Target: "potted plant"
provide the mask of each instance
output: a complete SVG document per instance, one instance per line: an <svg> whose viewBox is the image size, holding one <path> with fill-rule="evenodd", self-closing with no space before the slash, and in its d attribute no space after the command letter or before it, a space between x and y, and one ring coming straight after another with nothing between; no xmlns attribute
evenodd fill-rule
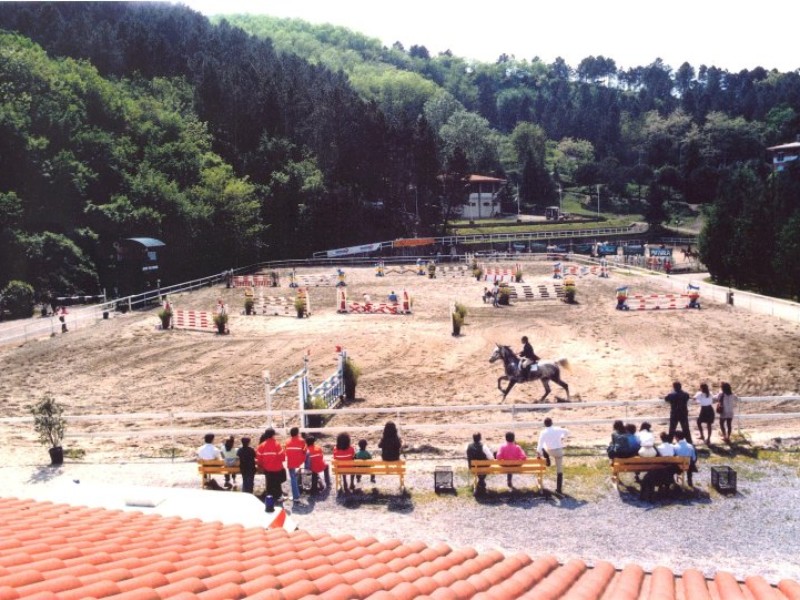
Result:
<svg viewBox="0 0 800 600"><path fill-rule="evenodd" d="M506 285L502 285L499 287L498 300L498 304L501 305L506 305L506 306L510 304L510 288Z"/></svg>
<svg viewBox="0 0 800 600"><path fill-rule="evenodd" d="M297 314L297 318L303 318L306 314L306 303L304 298L299 294L294 301L294 306Z"/></svg>
<svg viewBox="0 0 800 600"><path fill-rule="evenodd" d="M63 449L61 444L64 436L66 421L62 416L63 408L55 399L48 395L38 403L29 408L34 418L34 429L39 436L39 440L43 445L48 446L52 466L58 466L63 464Z"/></svg>
<svg viewBox="0 0 800 600"><path fill-rule="evenodd" d="M521 268L517 268L514 273L514 278L516 283L518 283L522 282L523 275L523 271Z"/></svg>
<svg viewBox="0 0 800 600"><path fill-rule="evenodd" d="M218 334L223 334L228 333L227 327L228 319L228 315L224 313L220 314L216 314L214 317L214 322L217 328Z"/></svg>
<svg viewBox="0 0 800 600"><path fill-rule="evenodd" d="M576 294L576 287L575 280L568 277L565 281L565 285L564 290L566 303L571 304L575 304L576 302L575 298Z"/></svg>
<svg viewBox="0 0 800 600"><path fill-rule="evenodd" d="M343 375L345 394L345 399L348 401L354 401L355 399L356 388L358 380L361 374L361 370L350 357L346 357L343 369Z"/></svg>
<svg viewBox="0 0 800 600"><path fill-rule="evenodd" d="M171 328L171 322L173 315L171 308L167 307L159 311L158 315L161 322L161 326L162 330L166 330Z"/></svg>
<svg viewBox="0 0 800 600"><path fill-rule="evenodd" d="M473 274L476 278L477 281L481 281L483 277L484 273L482 269L476 266L473 270Z"/></svg>
<svg viewBox="0 0 800 600"><path fill-rule="evenodd" d="M454 310L451 316L452 324L452 336L456 337L460 336L461 328L464 322L464 318L459 312Z"/></svg>
<svg viewBox="0 0 800 600"><path fill-rule="evenodd" d="M254 299L251 297L246 297L244 303L245 314L247 315L251 315L253 314L254 304Z"/></svg>
<svg viewBox="0 0 800 600"><path fill-rule="evenodd" d="M307 427L314 428L319 428L324 427L330 415L316 414L311 415L306 415L306 419ZM305 409L310 410L326 410L328 407L324 399L320 396L315 396L306 403Z"/></svg>

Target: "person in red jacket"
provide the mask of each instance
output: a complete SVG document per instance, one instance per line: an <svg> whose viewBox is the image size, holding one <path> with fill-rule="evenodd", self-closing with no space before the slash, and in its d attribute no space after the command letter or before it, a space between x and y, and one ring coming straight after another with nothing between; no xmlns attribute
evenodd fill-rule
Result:
<svg viewBox="0 0 800 600"><path fill-rule="evenodd" d="M346 432L342 432L337 437L336 445L333 451L333 460L354 460L355 456L355 450L351 444L351 438ZM355 476L353 473L350 477L350 490L355 491ZM342 475L342 483L343 489L346 493L348 491L346 479L346 475Z"/></svg>
<svg viewBox="0 0 800 600"><path fill-rule="evenodd" d="M290 430L290 438L285 447L287 465L292 493L293 501L297 502L300 498L300 487L298 479L299 474L299 470L304 464L306 458L307 448L305 440L300 436L298 427L292 427Z"/></svg>
<svg viewBox="0 0 800 600"><path fill-rule="evenodd" d="M282 494L282 489L281 485L286 479L286 473L284 467L284 463L286 456L283 448L280 443L276 440L274 429L268 428L264 433L262 442L258 447L256 451L256 461L259 468L265 473L266 479L266 494L272 496L275 501L280 501Z"/></svg>
<svg viewBox="0 0 800 600"><path fill-rule="evenodd" d="M314 493L326 489L319 484L319 474L324 472L325 485L330 487L330 478L329 467L325 462L322 448L316 444L316 439L312 434L306 437L307 447L307 451L309 459L312 476L311 492Z"/></svg>

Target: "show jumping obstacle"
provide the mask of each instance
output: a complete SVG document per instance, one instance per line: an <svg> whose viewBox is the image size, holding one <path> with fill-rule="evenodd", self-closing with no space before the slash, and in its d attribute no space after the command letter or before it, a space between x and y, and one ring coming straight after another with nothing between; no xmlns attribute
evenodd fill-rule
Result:
<svg viewBox="0 0 800 600"><path fill-rule="evenodd" d="M247 275L233 276L231 279L231 284L233 288L244 287L279 287L280 283L279 275L276 273L272 273L269 275Z"/></svg>
<svg viewBox="0 0 800 600"><path fill-rule="evenodd" d="M294 271L289 273L290 282L289 287L297 288L298 287L324 287L328 286L335 287L346 287L346 277L343 270L337 269L336 275L325 274L299 275Z"/></svg>
<svg viewBox="0 0 800 600"><path fill-rule="evenodd" d="M256 314L266 316L296 316L298 312L296 303L299 298L303 305L303 312L305 316L311 316L311 308L310 297L307 289L300 287L297 291L295 298L274 296L264 296L262 289L256 305Z"/></svg>
<svg viewBox="0 0 800 600"><path fill-rule="evenodd" d="M216 332L217 329L213 319L214 313L207 311L185 310L179 309L173 311L172 324L173 329L184 329Z"/></svg>
<svg viewBox="0 0 800 600"><path fill-rule="evenodd" d="M390 274L411 274L420 276L424 276L426 274L425 269L425 264L419 259L415 265L397 265L393 267L387 268L383 262L377 263L375 267L377 277L383 277Z"/></svg>
<svg viewBox="0 0 800 600"><path fill-rule="evenodd" d="M556 263L554 266L553 279L561 279L565 275L570 275L576 277L583 277L591 275L597 276L601 278L609 278L609 272L606 259L602 259L599 265L588 265L566 264Z"/></svg>
<svg viewBox="0 0 800 600"><path fill-rule="evenodd" d="M653 294L629 295L627 287L618 288L616 297L617 301L616 309L625 311L632 310L663 310L686 309L700 309L699 296L699 287L689 284L687 287L687 293L679 294Z"/></svg>
<svg viewBox="0 0 800 600"><path fill-rule="evenodd" d="M550 285L546 284L529 285L527 284L519 284L517 285L507 284L503 287L509 290L509 298L513 301L532 301L555 300L563 300L565 296L564 286L559 283L554 283Z"/></svg>
<svg viewBox="0 0 800 600"><path fill-rule="evenodd" d="M512 267L490 267L485 264L481 264L479 267L483 272L484 281L493 282L512 282L516 280L517 274L522 272L520 265L516 264Z"/></svg>
<svg viewBox="0 0 800 600"><path fill-rule="evenodd" d="M363 314L392 314L396 315L411 314L410 301L407 291L403 289L402 296L402 300L398 297L397 302L375 303L368 301L363 303L353 302L348 302L346 289L341 289L338 291L337 312L341 314L348 314L352 313Z"/></svg>

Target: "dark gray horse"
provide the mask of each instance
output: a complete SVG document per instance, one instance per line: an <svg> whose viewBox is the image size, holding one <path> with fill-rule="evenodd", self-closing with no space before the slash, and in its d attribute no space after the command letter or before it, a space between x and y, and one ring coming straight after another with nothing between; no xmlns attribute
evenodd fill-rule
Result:
<svg viewBox="0 0 800 600"><path fill-rule="evenodd" d="M561 358L555 361L542 361L537 364L538 369L528 371L519 376L517 372L519 358L510 347L498 344L488 362L493 363L500 359L504 362L505 375L498 378L498 388L503 394L503 401L516 383L522 383L530 381L541 380L545 390L544 394L538 402L543 402L551 391L549 383L551 380L563 388L567 394L567 401L570 401L569 385L560 378L561 366L569 371L569 361L565 358ZM502 380L508 380L508 385L504 390L501 384Z"/></svg>

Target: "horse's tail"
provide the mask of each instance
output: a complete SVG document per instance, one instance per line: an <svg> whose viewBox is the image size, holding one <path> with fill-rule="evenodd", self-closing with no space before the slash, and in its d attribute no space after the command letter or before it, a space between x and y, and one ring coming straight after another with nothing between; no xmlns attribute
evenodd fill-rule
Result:
<svg viewBox="0 0 800 600"><path fill-rule="evenodd" d="M571 367L569 362L567 358L563 358L556 359L555 363L566 370L566 371L571 372Z"/></svg>

